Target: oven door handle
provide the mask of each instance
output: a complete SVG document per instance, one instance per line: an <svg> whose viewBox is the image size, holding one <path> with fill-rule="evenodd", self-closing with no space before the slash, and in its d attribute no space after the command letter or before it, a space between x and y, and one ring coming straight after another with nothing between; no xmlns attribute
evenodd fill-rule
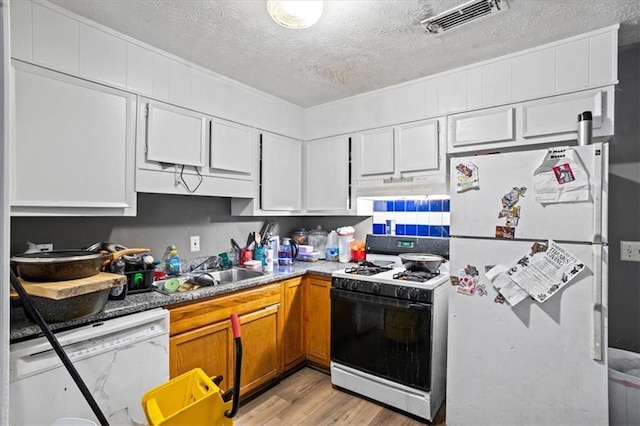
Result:
<svg viewBox="0 0 640 426"><path fill-rule="evenodd" d="M407 309L415 310L426 311L431 309L431 305L422 304L414 303L410 303L407 307L409 308Z"/></svg>
<svg viewBox="0 0 640 426"><path fill-rule="evenodd" d="M397 299L376 295L352 292L335 288L331 288L330 292L330 296L333 300L335 298L352 301L358 303L363 303L376 304L394 308L427 311L429 311L433 308L431 304L417 303L407 300Z"/></svg>

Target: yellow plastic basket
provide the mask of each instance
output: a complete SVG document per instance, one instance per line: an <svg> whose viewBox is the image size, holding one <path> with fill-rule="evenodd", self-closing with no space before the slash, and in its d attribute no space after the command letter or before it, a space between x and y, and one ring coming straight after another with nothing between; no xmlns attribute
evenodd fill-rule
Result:
<svg viewBox="0 0 640 426"><path fill-rule="evenodd" d="M233 425L233 419L228 418L223 414L232 408L232 402L223 402L220 388L199 368L195 368L145 393L142 399L142 405L148 422L150 426L162 425L166 426L177 425L211 425L222 426Z"/></svg>

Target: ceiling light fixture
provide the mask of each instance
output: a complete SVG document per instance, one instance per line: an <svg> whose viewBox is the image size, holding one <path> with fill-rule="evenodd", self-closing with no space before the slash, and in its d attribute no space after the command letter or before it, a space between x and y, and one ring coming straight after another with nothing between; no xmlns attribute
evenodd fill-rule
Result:
<svg viewBox="0 0 640 426"><path fill-rule="evenodd" d="M278 24L286 28L299 29L307 28L315 24L319 19L323 11L323 1L309 0L267 0L267 10L272 19Z"/></svg>

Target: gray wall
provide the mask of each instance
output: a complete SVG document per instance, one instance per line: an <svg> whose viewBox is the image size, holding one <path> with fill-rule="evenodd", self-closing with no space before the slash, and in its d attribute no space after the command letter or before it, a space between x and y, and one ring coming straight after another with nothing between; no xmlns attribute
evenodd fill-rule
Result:
<svg viewBox="0 0 640 426"><path fill-rule="evenodd" d="M615 114L615 135L610 146L610 168L609 231L610 235L609 270L609 346L640 352L640 263L620 262L620 241L640 241L640 43L619 48L619 84L616 91Z"/></svg>
<svg viewBox="0 0 640 426"><path fill-rule="evenodd" d="M54 249L66 249L86 247L96 242L107 241L130 247L148 247L157 259L162 258L170 245L176 245L182 258L186 259L217 254L230 248L230 239L234 238L242 246L246 243L248 232L259 231L266 219L273 219L276 223L274 234L287 237L294 230L302 227L312 229L319 225L328 230L341 226L351 225L356 228L356 238L363 238L371 229L371 219L366 217L233 217L230 213L230 198L166 195L139 193L138 198L138 211L136 217L39 217L15 217L11 219L11 253L24 252L27 247L26 242L54 244ZM196 253L189 252L189 237L193 235L200 235L201 251Z"/></svg>

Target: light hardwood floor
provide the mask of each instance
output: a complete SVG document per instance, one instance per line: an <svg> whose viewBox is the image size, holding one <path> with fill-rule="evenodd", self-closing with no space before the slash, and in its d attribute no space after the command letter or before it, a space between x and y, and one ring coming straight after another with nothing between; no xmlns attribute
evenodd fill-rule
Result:
<svg viewBox="0 0 640 426"><path fill-rule="evenodd" d="M419 421L355 395L333 388L328 374L309 368L303 368L285 379L274 387L246 403L241 404L238 414L234 422L236 426L289 425L295 426L340 424L347 425L404 425L408 426L425 424ZM444 406L434 420L433 425L444 425Z"/></svg>

